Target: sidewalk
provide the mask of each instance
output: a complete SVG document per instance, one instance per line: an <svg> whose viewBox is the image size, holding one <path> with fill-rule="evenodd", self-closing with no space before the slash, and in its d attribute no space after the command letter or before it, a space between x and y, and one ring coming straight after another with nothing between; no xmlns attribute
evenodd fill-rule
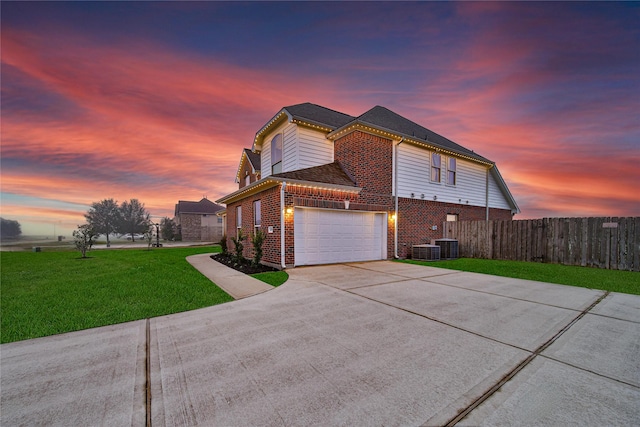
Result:
<svg viewBox="0 0 640 427"><path fill-rule="evenodd" d="M240 272L226 266L210 258L213 253L188 256L186 260L202 274L209 279L235 299L240 299L255 295L273 289L273 286Z"/></svg>

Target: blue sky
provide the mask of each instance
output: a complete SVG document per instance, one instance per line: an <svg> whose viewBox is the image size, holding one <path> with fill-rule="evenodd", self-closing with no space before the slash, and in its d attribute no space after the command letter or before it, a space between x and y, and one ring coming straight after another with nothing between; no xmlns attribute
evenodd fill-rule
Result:
<svg viewBox="0 0 640 427"><path fill-rule="evenodd" d="M251 146L255 132L284 106L308 101L355 116L380 104L495 161L523 212L515 219L551 216L640 216L640 166L640 2L587 2L408 2L1 2L2 217L19 220L27 230L50 232L53 223L70 230L84 221L83 214L93 200L140 198L155 217L171 216L177 200L199 200L204 194L213 200L233 190L235 173L242 149Z"/></svg>

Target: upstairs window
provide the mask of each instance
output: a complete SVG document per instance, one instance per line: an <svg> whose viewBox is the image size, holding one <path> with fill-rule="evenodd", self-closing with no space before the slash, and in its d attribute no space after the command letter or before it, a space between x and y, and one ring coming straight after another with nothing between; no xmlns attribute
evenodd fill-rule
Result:
<svg viewBox="0 0 640 427"><path fill-rule="evenodd" d="M432 153L431 172L431 181L434 182L440 182L441 180L441 155L437 153Z"/></svg>
<svg viewBox="0 0 640 427"><path fill-rule="evenodd" d="M271 162L272 174L277 174L282 172L282 163L283 145L282 134L277 134L271 141Z"/></svg>
<svg viewBox="0 0 640 427"><path fill-rule="evenodd" d="M457 170L456 159L451 157L448 159L447 178L447 184L450 185L456 185L456 180Z"/></svg>
<svg viewBox="0 0 640 427"><path fill-rule="evenodd" d="M245 177L245 186L251 185L250 184L251 178L250 173L249 175L247 171L247 175Z"/></svg>

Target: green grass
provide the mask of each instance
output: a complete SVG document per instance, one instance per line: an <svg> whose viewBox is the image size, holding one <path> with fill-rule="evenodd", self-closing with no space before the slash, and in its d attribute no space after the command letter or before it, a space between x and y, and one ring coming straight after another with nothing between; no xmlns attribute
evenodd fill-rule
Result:
<svg viewBox="0 0 640 427"><path fill-rule="evenodd" d="M201 308L234 300L189 264L184 258L190 255L220 251L218 247L169 248L159 249L94 250L88 253L91 258L81 259L78 251L12 252L0 252L0 277L1 281L0 306L0 342L4 343L62 333Z"/></svg>
<svg viewBox="0 0 640 427"><path fill-rule="evenodd" d="M271 285L275 287L279 286L288 280L288 274L284 271L276 271L278 272L273 272L257 273L250 276L255 278Z"/></svg>
<svg viewBox="0 0 640 427"><path fill-rule="evenodd" d="M408 263L464 271L481 273L560 284L617 292L640 295L640 273L636 272L602 269L546 263L462 258L455 260L432 262L409 260L399 261Z"/></svg>

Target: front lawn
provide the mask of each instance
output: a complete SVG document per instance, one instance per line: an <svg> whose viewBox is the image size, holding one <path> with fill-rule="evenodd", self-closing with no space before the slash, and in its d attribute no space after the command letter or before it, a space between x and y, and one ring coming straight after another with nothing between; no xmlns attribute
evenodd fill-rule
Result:
<svg viewBox="0 0 640 427"><path fill-rule="evenodd" d="M79 252L60 251L30 252L0 252L2 291L0 295L0 342L4 343L141 319L201 308L234 300L189 264L185 258L190 255L220 251L219 246L209 247L109 250L95 250L88 253L91 258L79 259Z"/></svg>
<svg viewBox="0 0 640 427"><path fill-rule="evenodd" d="M499 260L460 258L461 259L432 262L411 260L405 260L399 261L414 264L501 276L582 287L624 293L640 295L640 273L636 272L600 269L587 267L561 265L557 264Z"/></svg>

